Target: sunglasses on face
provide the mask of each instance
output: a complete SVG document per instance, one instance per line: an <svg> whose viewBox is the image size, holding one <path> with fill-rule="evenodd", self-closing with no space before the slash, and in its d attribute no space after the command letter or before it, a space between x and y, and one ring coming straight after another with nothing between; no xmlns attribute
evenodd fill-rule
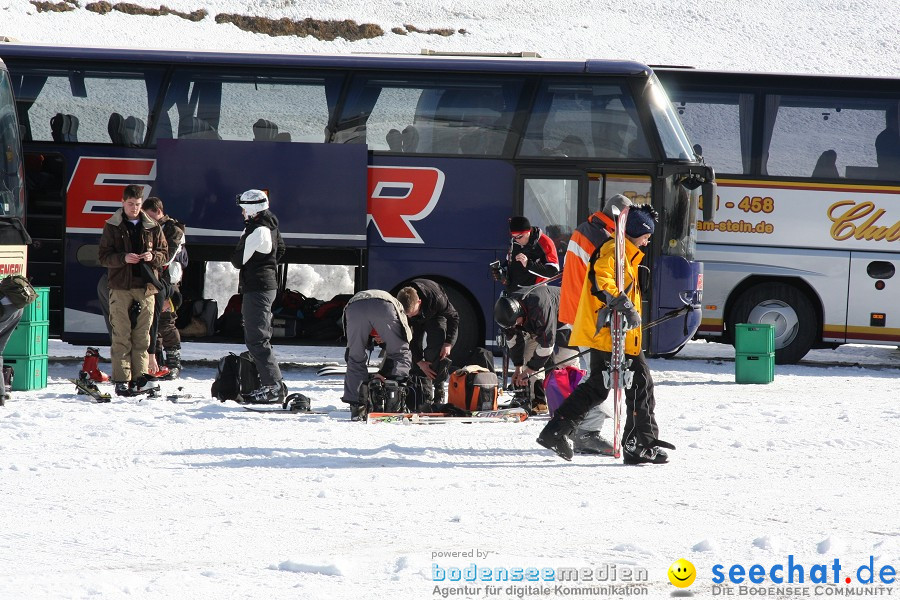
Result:
<svg viewBox="0 0 900 600"><path fill-rule="evenodd" d="M524 238L527 234L528 233L521 233L519 234L511 235L512 239L516 239L516 240Z"/></svg>

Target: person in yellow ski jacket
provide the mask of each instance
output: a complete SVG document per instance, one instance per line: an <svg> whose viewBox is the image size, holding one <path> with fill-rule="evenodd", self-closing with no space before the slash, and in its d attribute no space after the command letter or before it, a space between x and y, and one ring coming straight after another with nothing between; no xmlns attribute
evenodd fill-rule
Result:
<svg viewBox="0 0 900 600"><path fill-rule="evenodd" d="M593 268L593 283L590 273L585 276L580 299L570 339L570 345L588 347L609 353L612 349L611 329L603 323L597 324L598 317L606 314L606 302L597 297L597 289L602 297L604 292L612 299L611 304L623 305L630 301L630 311L624 311L627 320L629 316L637 323L630 323L625 337L625 353L629 356L638 356L641 352L642 340L639 311L641 304L641 294L638 282L638 269L644 255L637 244L646 245L649 241L650 233L639 239L632 238L626 234L625 239L624 299L616 301L620 294L615 281L615 240L609 240L601 246ZM632 209L636 214L640 214L636 207Z"/></svg>
<svg viewBox="0 0 900 600"><path fill-rule="evenodd" d="M607 199L602 209L593 213L573 231L565 255L560 298L559 321L571 327L574 323L590 259L594 251L613 236L615 232L615 215L633 203L625 195L617 194ZM613 445L601 434L606 418L603 407L597 403L584 417L572 436L574 443L574 453L613 456ZM590 348L586 361L588 366L596 359L592 356L600 351Z"/></svg>
<svg viewBox="0 0 900 600"><path fill-rule="evenodd" d="M612 308L623 315L626 363L633 376L632 386L625 390L627 415L622 435L623 456L625 464L660 463L668 462L668 456L661 447L673 447L658 439L658 428L654 416L655 402L652 376L642 351L641 320L639 311L641 302L638 268L644 255L640 248L647 245L655 229L656 213L648 204L630 207L625 226L624 292L620 292L615 282L615 241L610 239L592 254L570 340L571 345L587 346L600 351L592 354L590 376L570 394L538 437L537 442L567 460L573 457L573 443L569 436L590 408L606 400L609 392L603 381L604 372L608 371L612 345L608 316Z"/></svg>

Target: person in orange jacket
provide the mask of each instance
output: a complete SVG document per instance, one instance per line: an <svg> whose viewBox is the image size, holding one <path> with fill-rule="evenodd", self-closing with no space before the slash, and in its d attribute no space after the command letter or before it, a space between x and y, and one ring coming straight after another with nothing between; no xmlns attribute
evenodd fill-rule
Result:
<svg viewBox="0 0 900 600"><path fill-rule="evenodd" d="M591 375L569 395L537 438L539 444L552 450L566 460L572 460L573 444L569 436L591 407L605 400L610 392L603 384L603 372L608 369L612 346L610 327L598 322L598 314L608 306L622 313L625 331L625 354L633 375L632 387L626 389L627 418L622 435L625 464L651 463L660 464L668 461L668 456L659 446L671 446L658 440L658 426L654 417L655 403L652 377L642 350L641 320L639 309L641 302L638 268L644 255L640 248L646 246L655 228L656 212L648 205L632 206L627 217L625 233L625 291L620 293L615 281L615 243L611 239L599 248L588 267L595 277L585 277L570 344L596 349L603 364L593 363Z"/></svg>

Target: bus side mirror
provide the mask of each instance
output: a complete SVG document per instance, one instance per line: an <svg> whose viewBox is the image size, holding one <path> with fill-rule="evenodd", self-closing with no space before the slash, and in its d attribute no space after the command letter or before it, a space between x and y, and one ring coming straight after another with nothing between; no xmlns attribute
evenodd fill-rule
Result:
<svg viewBox="0 0 900 600"><path fill-rule="evenodd" d="M717 200L717 184L713 181L706 181L701 186L701 191L703 202L702 211L703 221L712 221L715 217L715 211Z"/></svg>

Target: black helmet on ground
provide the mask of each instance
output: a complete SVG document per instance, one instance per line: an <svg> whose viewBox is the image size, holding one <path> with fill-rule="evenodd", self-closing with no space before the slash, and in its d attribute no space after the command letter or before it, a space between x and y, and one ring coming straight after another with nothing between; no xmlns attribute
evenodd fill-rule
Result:
<svg viewBox="0 0 900 600"><path fill-rule="evenodd" d="M519 301L514 298L505 296L498 299L494 307L494 320L503 328L510 328L516 325L516 320L520 317L524 317L524 311Z"/></svg>

